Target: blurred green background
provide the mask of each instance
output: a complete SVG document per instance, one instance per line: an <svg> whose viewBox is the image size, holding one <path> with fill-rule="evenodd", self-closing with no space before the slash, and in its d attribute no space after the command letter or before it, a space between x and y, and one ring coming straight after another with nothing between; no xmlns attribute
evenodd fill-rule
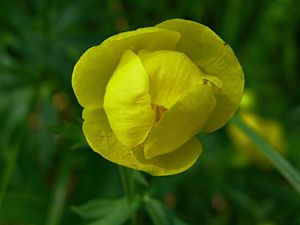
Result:
<svg viewBox="0 0 300 225"><path fill-rule="evenodd" d="M274 168L258 166L254 163L242 164L236 162L236 150L226 127L213 134L200 135L204 145L204 152L196 164L185 173L168 177L154 177L125 170L130 176L129 183L135 183L135 190L145 201L134 210L122 205L124 193L118 167L93 152L86 143L81 130L81 109L74 96L71 86L71 77L73 66L86 49L101 42L116 33L156 24L170 18L183 18L193 20L209 26L233 48L244 70L247 90L253 94L251 112L261 117L278 122L284 131L282 137L286 151L285 156L299 172L300 168L300 0L254 0L250 1L236 0L161 0L157 1L137 0L17 0L0 0L0 118L1 122L0 143L0 225L26 225L91 224L95 225L136 224L244 225L300 225L300 196ZM148 186L143 185L146 179ZM136 216L130 215L133 210Z"/></svg>

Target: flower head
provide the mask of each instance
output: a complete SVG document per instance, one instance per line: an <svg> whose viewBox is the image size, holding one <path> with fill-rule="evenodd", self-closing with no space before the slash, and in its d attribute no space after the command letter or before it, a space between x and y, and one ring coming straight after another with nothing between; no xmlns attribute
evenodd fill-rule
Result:
<svg viewBox="0 0 300 225"><path fill-rule="evenodd" d="M75 66L72 77L72 85L76 96L80 104L84 107L83 114L83 130L86 138L92 149L107 159L118 164L147 172L153 175L167 175L179 173L191 167L199 156L202 150L201 142L194 136L200 132L212 132L222 127L231 117L237 109L243 92L244 78L242 70L231 48L211 30L206 26L190 21L179 19L172 19L158 25L118 34L109 38L99 45L89 49L84 53Z"/></svg>

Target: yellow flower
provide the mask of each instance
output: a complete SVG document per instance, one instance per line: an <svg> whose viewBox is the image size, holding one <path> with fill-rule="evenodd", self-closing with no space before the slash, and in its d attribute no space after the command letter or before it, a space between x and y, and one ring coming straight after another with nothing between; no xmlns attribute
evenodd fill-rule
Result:
<svg viewBox="0 0 300 225"><path fill-rule="evenodd" d="M243 122L260 135L271 145L272 145L277 152L281 154L285 154L285 146L283 138L283 129L281 125L277 122L270 119L263 118L253 113L244 111L239 113L239 115ZM244 165L252 162L258 166L264 169L270 168L271 164L261 152L258 148L244 132L240 128L235 125L228 126L229 137L233 140L232 141L239 153L240 154L236 155L237 163Z"/></svg>
<svg viewBox="0 0 300 225"><path fill-rule="evenodd" d="M254 131L261 136L280 154L284 154L286 151L283 135L284 131L280 123L270 119L264 118L253 112L255 110L256 98L255 94L252 90L246 89L244 93L240 104L239 115L242 121ZM227 132L238 152L234 158L236 163L243 166L248 164L253 163L263 169L271 168L271 164L252 141L239 127L234 124L230 124L232 125L228 126Z"/></svg>
<svg viewBox="0 0 300 225"><path fill-rule="evenodd" d="M109 38L99 45L89 49L84 53L75 66L72 77L72 84L76 97L83 108L83 130L86 138L92 149L107 159L120 165L143 171L158 176L175 174L183 171L192 166L199 156L202 150L201 142L194 136L200 131L211 132L223 126L231 117L238 107L243 91L244 79L242 70L231 48L211 30L206 26L190 21L179 19L172 19L154 26L118 34Z"/></svg>

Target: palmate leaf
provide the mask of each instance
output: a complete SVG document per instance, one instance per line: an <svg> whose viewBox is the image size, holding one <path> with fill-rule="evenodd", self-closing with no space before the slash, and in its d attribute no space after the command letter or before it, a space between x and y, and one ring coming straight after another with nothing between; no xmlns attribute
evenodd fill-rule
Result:
<svg viewBox="0 0 300 225"><path fill-rule="evenodd" d="M265 140L249 127L238 117L234 117L232 120L232 124L233 123L241 129L251 140L258 148L261 152L263 154L267 157L274 166L290 183L300 194L300 176L299 172L295 170L289 162L275 151L272 146L265 141Z"/></svg>
<svg viewBox="0 0 300 225"><path fill-rule="evenodd" d="M126 198L122 197L123 198L111 199L98 199L92 200L83 205L79 206L72 206L72 211L81 217L87 219L92 219L95 220L88 225L117 225L122 224L127 221L140 206L140 202L139 198L135 198L130 205Z"/></svg>

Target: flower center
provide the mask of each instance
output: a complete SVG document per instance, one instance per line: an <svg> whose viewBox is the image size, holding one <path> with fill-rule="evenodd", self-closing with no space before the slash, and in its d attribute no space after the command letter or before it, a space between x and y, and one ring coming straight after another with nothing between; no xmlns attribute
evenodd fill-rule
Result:
<svg viewBox="0 0 300 225"><path fill-rule="evenodd" d="M152 107L155 112L155 121L158 122L166 111L168 110L166 107L159 105L152 104Z"/></svg>

